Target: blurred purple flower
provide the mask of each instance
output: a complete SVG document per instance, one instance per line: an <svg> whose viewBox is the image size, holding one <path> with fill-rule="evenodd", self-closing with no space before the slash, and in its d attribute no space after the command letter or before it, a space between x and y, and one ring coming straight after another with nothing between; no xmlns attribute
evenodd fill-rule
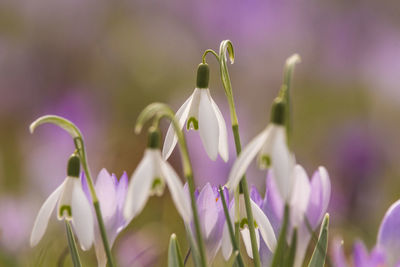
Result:
<svg viewBox="0 0 400 267"><path fill-rule="evenodd" d="M117 236L127 225L122 212L128 185L128 177L125 171L118 182L118 180L115 174L110 175L107 170L103 168L98 175L95 184L96 193L99 200L101 210L105 226L110 247L112 247ZM98 227L97 221L94 222L96 231L95 238L95 243L94 243L96 255L98 262L98 266L105 267L107 263L107 259ZM91 196L84 173L82 172L81 178L82 186L87 197L91 202Z"/></svg>
<svg viewBox="0 0 400 267"><path fill-rule="evenodd" d="M35 208L31 199L19 198L12 196L7 196L3 195L0 200L0 214L2 214L2 218L0 221L0 243L3 250L12 253L21 253L23 249L28 248L28 242L32 227L33 221L35 215L34 212Z"/></svg>
<svg viewBox="0 0 400 267"><path fill-rule="evenodd" d="M384 252L389 266L393 266L395 263L400 264L400 211L400 200L398 200L389 208L384 217L380 226L377 241L377 247Z"/></svg>
<svg viewBox="0 0 400 267"><path fill-rule="evenodd" d="M161 246L160 237L154 235L154 229L151 229L151 233L145 230L142 230L139 232L122 236L115 250L118 266L125 267L131 267L133 266L138 267L157 266L157 262L163 249Z"/></svg>
<svg viewBox="0 0 400 267"><path fill-rule="evenodd" d="M400 267L400 253L399 255L400 247L400 200L398 200L389 208L384 217L380 226L376 244L370 253L368 251L364 244L360 241L356 242L353 248L353 262L355 267L368 267L391 266ZM333 248L334 261L338 267L346 267L346 265L342 246L335 242Z"/></svg>

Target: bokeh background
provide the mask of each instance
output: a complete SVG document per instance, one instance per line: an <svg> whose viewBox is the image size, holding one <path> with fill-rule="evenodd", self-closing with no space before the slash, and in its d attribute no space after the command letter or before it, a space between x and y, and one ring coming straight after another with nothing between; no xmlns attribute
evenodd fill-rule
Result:
<svg viewBox="0 0 400 267"><path fill-rule="evenodd" d="M85 135L91 169L95 175L104 167L120 176L125 170L130 176L143 154L146 136L134 134L133 127L138 114L148 104L155 101L167 102L176 110L194 89L196 68L206 48L218 49L221 40L230 39L234 44L236 55L235 64L229 66L238 111L242 143L246 143L268 123L270 105L282 82L282 70L285 59L296 51L302 56L302 62L296 69L293 84L294 135L293 144L297 159L310 174L320 165L326 166L331 176L333 191L329 210L331 214L331 236L342 236L348 252L354 240L363 238L370 249L374 244L381 219L389 205L400 197L400 121L400 22L398 1L353 0L349 1L314 1L310 0L282 1L219 1L35 0L1 0L0 8L0 266L52 266L65 254L66 240L63 225L52 217L45 237L37 247L29 248L28 241L34 218L44 200L65 177L66 162L73 149L73 143L66 133L54 126L44 126L30 136L28 129L30 123L40 115L53 114L64 116L77 124ZM168 194L152 198L145 209L118 238L113 250L121 266L164 266L169 235L175 231L185 253L187 246L182 224ZM197 186L207 183L223 184L235 156L232 138L229 164L210 161L199 144L199 134L190 132L188 136ZM217 65L214 58L208 57L211 70L211 94L224 113L229 128L230 120ZM248 178L261 192L265 191L265 173L253 169ZM93 251L83 256L84 263L94 267L95 259ZM171 160L177 171L181 171L179 153L175 151ZM67 256L65 265L71 264Z"/></svg>

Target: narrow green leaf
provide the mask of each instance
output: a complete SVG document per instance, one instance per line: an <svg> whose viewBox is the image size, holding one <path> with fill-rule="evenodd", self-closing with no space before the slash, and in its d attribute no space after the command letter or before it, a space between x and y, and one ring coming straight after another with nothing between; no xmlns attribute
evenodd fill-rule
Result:
<svg viewBox="0 0 400 267"><path fill-rule="evenodd" d="M327 252L328 238L329 215L330 214L326 214L323 221L320 232L318 241L315 248L311 259L308 266L311 267L322 267L324 266Z"/></svg>
<svg viewBox="0 0 400 267"><path fill-rule="evenodd" d="M295 256L297 245L297 229L296 227L293 231L292 237L290 245L289 253L287 257L286 258L285 266L289 267L293 267L294 266Z"/></svg>
<svg viewBox="0 0 400 267"><path fill-rule="evenodd" d="M80 259L76 245L75 239L73 234L72 229L69 222L67 221L65 222L66 226L66 230L67 234L68 244L70 251L71 256L74 267L80 267L82 266L80 260Z"/></svg>
<svg viewBox="0 0 400 267"><path fill-rule="evenodd" d="M187 234L186 235L189 240L190 245L191 249L192 258L195 266L197 267L201 266L201 259L197 244L195 240L194 239L193 233L190 228L186 224L185 226Z"/></svg>
<svg viewBox="0 0 400 267"><path fill-rule="evenodd" d="M272 262L271 267L280 267L284 266L285 253L287 250L286 234L287 232L289 217L289 206L285 204L284 217L284 218L277 245Z"/></svg>
<svg viewBox="0 0 400 267"><path fill-rule="evenodd" d="M168 267L184 267L181 254L178 242L177 243L176 235L174 234L172 234L170 238L168 254Z"/></svg>

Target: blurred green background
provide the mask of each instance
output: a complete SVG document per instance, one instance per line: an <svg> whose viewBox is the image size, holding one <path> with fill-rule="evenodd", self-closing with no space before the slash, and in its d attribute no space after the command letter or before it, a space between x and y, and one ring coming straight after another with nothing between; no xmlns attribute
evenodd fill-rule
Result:
<svg viewBox="0 0 400 267"><path fill-rule="evenodd" d="M347 250L356 238L364 239L369 247L374 245L380 221L389 205L400 197L399 160L400 131L399 116L400 22L398 1L310 1L214 1L38 0L1 0L0 8L0 266L54 266L67 246L64 228L55 218L51 219L48 231L38 247L29 248L28 241L34 218L44 200L65 177L66 162L74 146L67 134L53 126L46 126L29 135L28 125L39 116L47 114L62 115L76 123L85 136L91 170L95 175L104 167L120 176L125 169L130 176L145 150L145 134L135 135L132 129L138 114L148 104L155 101L167 102L176 110L194 90L196 69L206 48L218 49L221 40L230 39L234 44L236 55L235 64L229 66L238 111L242 143L246 143L268 124L270 106L280 87L284 60L296 51L302 58L302 63L296 68L293 84L294 138L293 143L297 159L310 175L320 165L327 166L332 182L332 196L329 209L332 222L332 236L343 236ZM165 263L168 238L175 231L183 249L188 249L183 226L167 192L160 198L152 198L140 216L134 220L116 241L113 252L122 266L161 266ZM211 162L199 145L197 133L188 133L197 186L210 182L214 184L224 184L234 157L232 141L230 163ZM223 112L229 129L230 120L215 58L207 57L211 70L210 91ZM265 173L253 169L249 179L261 192L265 191ZM171 161L177 171L181 172L179 156L175 150ZM84 263L95 265L94 251L84 255Z"/></svg>

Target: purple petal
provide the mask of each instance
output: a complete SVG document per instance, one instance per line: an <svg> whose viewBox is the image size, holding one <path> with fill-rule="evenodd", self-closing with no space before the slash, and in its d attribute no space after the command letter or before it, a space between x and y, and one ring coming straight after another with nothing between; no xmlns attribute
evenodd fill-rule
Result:
<svg viewBox="0 0 400 267"><path fill-rule="evenodd" d="M90 203L92 202L91 197L90 191L88 186L86 178L84 173L82 170L81 175L81 180L82 188L84 192Z"/></svg>
<svg viewBox="0 0 400 267"><path fill-rule="evenodd" d="M267 175L267 179L266 183L267 187L266 189L265 200L264 200L270 208L271 210L280 221L283 219L284 206L284 202L280 194L277 186L273 177L272 172L273 171L269 170Z"/></svg>
<svg viewBox="0 0 400 267"><path fill-rule="evenodd" d="M115 186L114 181L111 176L104 167L100 172L97 177L95 188L100 205L102 214L105 221L110 218L114 216L117 210L117 201L116 190Z"/></svg>
<svg viewBox="0 0 400 267"><path fill-rule="evenodd" d="M202 231L206 238L208 238L212 230L215 226L217 222L218 218L218 209L216 203L217 199L215 197L214 192L210 184L208 182L201 191L197 200L198 211L199 213L200 222L202 229Z"/></svg>
<svg viewBox="0 0 400 267"><path fill-rule="evenodd" d="M307 212L307 217L313 229L315 229L320 223L327 209L329 202L331 190L331 186L328 174L325 168L320 167L313 175L311 182L311 192Z"/></svg>
<svg viewBox="0 0 400 267"><path fill-rule="evenodd" d="M386 258L385 255L382 250L376 247L377 248L374 248L370 254L369 260L370 262L371 267L375 267L384 266L386 262Z"/></svg>
<svg viewBox="0 0 400 267"><path fill-rule="evenodd" d="M266 183L266 191L263 203L261 208L269 220L273 228L277 237L279 235L281 223L282 223L283 213L284 206L283 201L273 179L271 171L268 171Z"/></svg>
<svg viewBox="0 0 400 267"><path fill-rule="evenodd" d="M263 199L262 198L257 190L257 189L253 184L251 187L250 196L253 201L260 207L261 207L263 203Z"/></svg>
<svg viewBox="0 0 400 267"><path fill-rule="evenodd" d="M400 200L398 200L389 208L384 217L380 227L377 242L377 247L385 252L386 257L388 266L394 266L400 259L400 253L399 255L400 247Z"/></svg>
<svg viewBox="0 0 400 267"><path fill-rule="evenodd" d="M345 255L343 249L343 242L341 239L335 238L333 241L332 250L333 260L334 266L339 267L347 267L348 265L347 266Z"/></svg>
<svg viewBox="0 0 400 267"><path fill-rule="evenodd" d="M370 266L369 263L369 257L368 252L365 246L361 241L357 241L354 245L353 250L353 256L354 266L357 267L366 267Z"/></svg>
<svg viewBox="0 0 400 267"><path fill-rule="evenodd" d="M122 211L125 199L128 186L128 176L125 170L119 181L117 187L117 196L118 210L121 211Z"/></svg>

